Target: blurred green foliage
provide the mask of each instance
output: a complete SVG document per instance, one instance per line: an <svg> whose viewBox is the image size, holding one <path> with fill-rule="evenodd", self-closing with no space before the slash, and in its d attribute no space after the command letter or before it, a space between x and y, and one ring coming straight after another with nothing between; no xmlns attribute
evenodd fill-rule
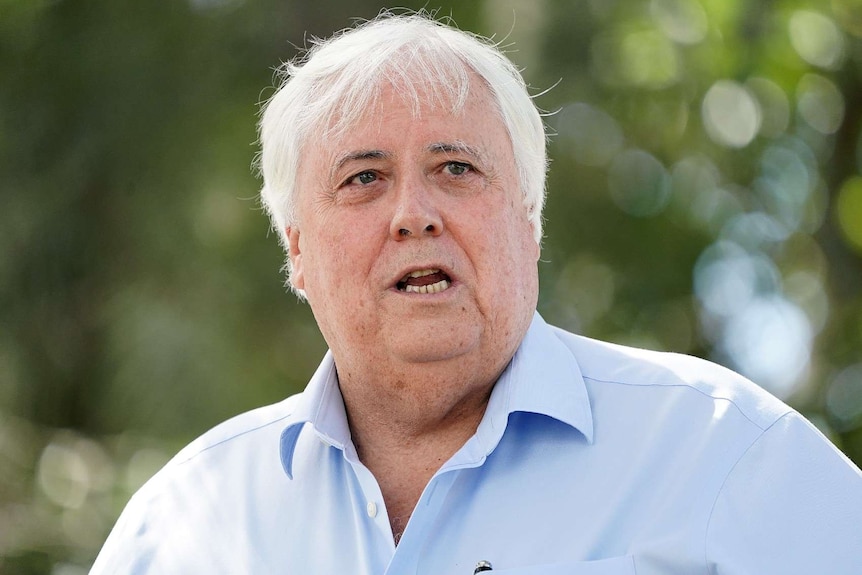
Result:
<svg viewBox="0 0 862 575"><path fill-rule="evenodd" d="M0 527L0 574L84 574L130 494L178 448L222 419L300 390L326 349L307 307L286 292L280 267L282 255L255 198L259 184L252 171L258 104L272 94L273 68L316 37L378 14L381 4L368 1L182 0L157 6L124 0L0 0ZM479 0L441 3L440 14L506 45L536 94L548 117L552 157L539 308L548 320L587 336L708 357L741 371L806 414L858 464L862 461L862 105L862 4L857 0ZM437 8L424 2L405 2L409 8Z"/></svg>

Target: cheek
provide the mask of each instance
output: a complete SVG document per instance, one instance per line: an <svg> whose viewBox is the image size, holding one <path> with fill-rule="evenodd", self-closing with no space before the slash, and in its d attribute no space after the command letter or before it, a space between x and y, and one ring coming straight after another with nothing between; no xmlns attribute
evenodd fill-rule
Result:
<svg viewBox="0 0 862 575"><path fill-rule="evenodd" d="M510 206L506 213L506 217L502 219L505 227L501 232L506 235L509 248L515 258L520 260L532 253L538 260L538 246L534 238L532 226L529 220L525 210L521 204L515 204Z"/></svg>
<svg viewBox="0 0 862 575"><path fill-rule="evenodd" d="M514 286L520 284L521 280L528 271L525 267L535 263L538 258L538 250L529 224L517 217L501 215L496 218L487 218L494 224L483 226L481 237L474 236L473 246L482 253L476 252L480 262L485 262L489 276L494 278L495 288L499 290L504 286Z"/></svg>
<svg viewBox="0 0 862 575"><path fill-rule="evenodd" d="M500 265L500 271L505 277L506 282L517 292L515 296L519 299L524 296L526 292L531 292L536 289L538 272L537 265L540 254L540 249L534 238L532 227L522 213L512 214L507 223L509 227L505 232L505 239L500 242L506 247L500 250L505 260Z"/></svg>
<svg viewBox="0 0 862 575"><path fill-rule="evenodd" d="M318 299L314 296L328 292L326 287L331 285L338 274L338 257L340 251L332 249L329 238L317 232L316 234L307 234L303 236L305 247L303 251L303 274L305 286L309 299Z"/></svg>
<svg viewBox="0 0 862 575"><path fill-rule="evenodd" d="M305 257L306 284L311 283L317 290L330 296L337 295L339 299L349 299L356 288L368 280L370 272L380 249L365 226L349 226L341 222L332 222L325 230L321 230L315 237L309 239L309 246L313 245L311 258Z"/></svg>

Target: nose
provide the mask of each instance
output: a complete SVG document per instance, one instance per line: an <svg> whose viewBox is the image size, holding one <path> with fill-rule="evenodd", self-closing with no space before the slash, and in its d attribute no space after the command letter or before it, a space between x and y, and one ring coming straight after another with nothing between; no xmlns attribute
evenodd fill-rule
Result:
<svg viewBox="0 0 862 575"><path fill-rule="evenodd" d="M430 189L421 183L415 182L401 186L397 193L397 203L390 227L390 236L396 240L404 240L409 238L430 237L439 236L443 231L443 218L436 206Z"/></svg>

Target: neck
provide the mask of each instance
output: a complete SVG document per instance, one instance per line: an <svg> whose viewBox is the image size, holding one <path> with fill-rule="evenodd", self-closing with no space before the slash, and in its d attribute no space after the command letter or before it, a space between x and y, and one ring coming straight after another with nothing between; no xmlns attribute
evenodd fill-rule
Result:
<svg viewBox="0 0 862 575"><path fill-rule="evenodd" d="M493 371L479 378L480 372L464 369L463 362L461 366L421 366L417 369L388 369L358 377L358 372L339 368L339 381L346 408L352 439L359 458L376 478L385 502L394 537L397 541L426 485L441 466L458 451L475 432L485 412L492 389L505 365L495 367Z"/></svg>
<svg viewBox="0 0 862 575"><path fill-rule="evenodd" d="M363 373L353 369L341 369L341 364L336 360L341 391L344 398L351 433L360 455L366 450L378 445L387 449L410 449L427 440L438 442L453 438L461 438L461 444L473 434L482 418L493 387L506 364L470 369L463 361L438 362L434 365L402 366L387 365L383 370L373 365Z"/></svg>

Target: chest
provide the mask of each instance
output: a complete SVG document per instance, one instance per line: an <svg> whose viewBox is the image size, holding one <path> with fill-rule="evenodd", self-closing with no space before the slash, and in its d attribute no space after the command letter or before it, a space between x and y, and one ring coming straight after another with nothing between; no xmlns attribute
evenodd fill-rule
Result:
<svg viewBox="0 0 862 575"><path fill-rule="evenodd" d="M253 506L270 516L271 532L249 543L254 549L250 556L278 558L275 563L285 573L430 574L471 573L480 560L490 561L496 570L514 575L536 573L633 574L636 559L638 574L662 573L671 559L681 572L698 572L703 566L703 534L712 501L710 486L700 477L679 478L682 461L651 469L639 468L627 459L598 462L591 457L589 447L570 435L540 441L501 443L492 455L471 465L445 466L422 489L414 508L387 506L379 484L368 470L356 462L347 461L339 450L298 450L294 476L276 502ZM406 509L410 516L397 547L393 538L393 519ZM261 515L238 522L260 526ZM650 572L651 562L660 567Z"/></svg>

